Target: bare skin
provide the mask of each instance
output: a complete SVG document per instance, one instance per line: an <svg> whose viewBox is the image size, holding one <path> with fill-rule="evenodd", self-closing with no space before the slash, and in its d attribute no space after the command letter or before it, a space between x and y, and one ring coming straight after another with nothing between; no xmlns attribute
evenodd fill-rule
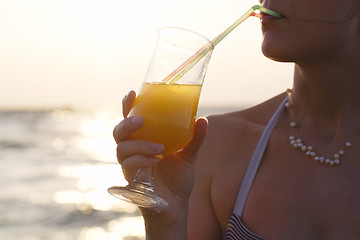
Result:
<svg viewBox="0 0 360 240"><path fill-rule="evenodd" d="M295 63L292 100L293 106L284 112L273 132L258 172L249 194L242 218L245 224L250 230L266 239L307 239L311 240L356 239L360 236L358 224L360 220L360 176L360 162L358 158L360 154L360 64L360 14L356 14L350 19L344 22L333 24L315 21L302 21L299 17L310 19L316 12L316 17L327 21L342 19L355 7L359 5L356 0L301 1L295 0L265 0L264 6L281 13L286 17L277 22L263 23L264 40L262 47L265 55L275 60ZM154 146L147 142L127 139L131 133L142 126L142 119L131 124L131 118L126 118L135 96L133 91L123 101L125 119L114 129L114 137L118 145L118 158L127 179L131 180L139 167L155 166L155 190L170 203L170 210L159 213L149 210L141 209L144 217L148 239L180 239L203 240L220 239L233 209L239 187L259 138L270 118L285 97L284 93L252 108L242 111L208 117L208 123L203 118L197 121L193 141L184 149L176 153L170 154L164 159L157 163L152 156L162 151L162 145ZM288 139L291 133L289 121L295 121L300 124L297 132L304 141L312 145L324 155L331 155L343 147L344 142L348 141L352 142L352 148L347 151L340 166L330 167L317 163L291 147ZM321 6L326 6L327 10L317 12Z"/></svg>

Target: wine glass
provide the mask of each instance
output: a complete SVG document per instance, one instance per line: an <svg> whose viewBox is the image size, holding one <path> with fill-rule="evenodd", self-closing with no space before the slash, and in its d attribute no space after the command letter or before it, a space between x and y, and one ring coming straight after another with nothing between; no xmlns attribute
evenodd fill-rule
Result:
<svg viewBox="0 0 360 240"><path fill-rule="evenodd" d="M160 143L164 145L164 150L163 155L156 156L161 160L167 154L182 149L192 138L198 103L202 85L213 48L211 41L199 34L182 28L169 27L160 29L158 33L158 37L154 53L144 80L143 84L130 112L128 116L142 116L144 119L144 124L142 128L132 134L130 138L145 140L156 143ZM141 207L150 208L160 211L169 207L168 203L154 192L152 184L152 168L143 168L138 170L135 178L129 185L124 187L118 186L108 188L109 193L123 200L136 204ZM198 55L200 49L205 49L203 56L189 69L176 76L174 69L179 69L179 66L184 65L193 57Z"/></svg>

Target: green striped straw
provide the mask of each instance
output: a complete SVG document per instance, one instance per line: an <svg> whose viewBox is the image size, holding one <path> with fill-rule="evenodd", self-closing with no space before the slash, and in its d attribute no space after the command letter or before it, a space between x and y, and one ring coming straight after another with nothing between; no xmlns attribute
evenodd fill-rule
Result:
<svg viewBox="0 0 360 240"><path fill-rule="evenodd" d="M175 70L166 77L162 82L171 84L176 82L185 74L198 62L211 50L222 40L233 30L241 23L251 15L258 16L254 13L255 9L278 18L280 18L283 16L281 14L271 10L263 7L259 5L254 5L242 16L233 24L229 27L212 41L204 46L182 64Z"/></svg>

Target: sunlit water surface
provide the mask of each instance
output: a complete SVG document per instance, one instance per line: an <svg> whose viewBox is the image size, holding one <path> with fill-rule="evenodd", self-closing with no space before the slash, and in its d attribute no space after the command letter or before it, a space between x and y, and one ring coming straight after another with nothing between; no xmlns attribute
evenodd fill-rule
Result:
<svg viewBox="0 0 360 240"><path fill-rule="evenodd" d="M0 200L0 239L19 240L59 239L93 240L115 239L134 240L144 239L144 233L143 221L137 207L117 199L107 193L107 187L115 185L127 185L115 156L115 144L112 137L112 129L121 119L121 113L113 111L100 111L84 112L59 109L48 111L0 111L0 185L1 189ZM209 112L218 112L222 109L213 109L198 114L203 115Z"/></svg>

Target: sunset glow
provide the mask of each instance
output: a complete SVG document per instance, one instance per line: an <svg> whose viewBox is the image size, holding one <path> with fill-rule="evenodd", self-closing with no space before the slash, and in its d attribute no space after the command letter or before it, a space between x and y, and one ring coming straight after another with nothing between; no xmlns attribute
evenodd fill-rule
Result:
<svg viewBox="0 0 360 240"><path fill-rule="evenodd" d="M248 0L241 1L229 0L213 3L203 0L159 0L149 1L145 0L129 1L120 0L98 1L94 0L88 1L52 0L16 1L6 0L0 2L0 29L3 36L0 40L0 75L1 83L0 108L78 107L82 108L97 107L120 107L122 97L130 89L138 89L145 74L153 49L158 29L165 26L174 26L186 28L198 32L211 39L224 30L256 2ZM242 105L263 100L289 87L291 66L272 62L262 56L260 49L261 37L259 19L251 18L246 21L217 46L212 57L202 93L200 105Z"/></svg>

